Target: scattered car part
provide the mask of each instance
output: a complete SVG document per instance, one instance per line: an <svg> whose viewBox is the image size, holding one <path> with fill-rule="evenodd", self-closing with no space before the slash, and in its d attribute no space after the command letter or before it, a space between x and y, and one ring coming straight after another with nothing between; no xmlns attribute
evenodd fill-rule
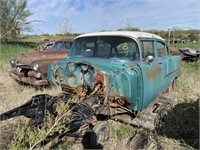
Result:
<svg viewBox="0 0 200 150"><path fill-rule="evenodd" d="M189 48L182 48L184 49L179 49L179 50L185 57L184 56L182 60L189 61L196 61L200 59L200 50L193 49Z"/></svg>

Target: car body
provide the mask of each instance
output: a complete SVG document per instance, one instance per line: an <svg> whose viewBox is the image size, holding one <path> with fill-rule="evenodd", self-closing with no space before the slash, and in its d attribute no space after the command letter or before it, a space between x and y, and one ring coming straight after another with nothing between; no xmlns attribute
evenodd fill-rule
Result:
<svg viewBox="0 0 200 150"><path fill-rule="evenodd" d="M9 72L9 75L14 79L18 81L32 85L40 86L43 85L47 85L48 83L47 78L47 74L48 66L53 63L57 62L60 59L67 57L69 51L74 39L72 38L66 38L68 39L64 39L56 41L53 46L49 49L46 46L46 49L41 51L34 51L23 54L25 53L23 53L19 56L18 57L11 60L10 61L11 68ZM48 43L51 45L52 45L52 43Z"/></svg>
<svg viewBox="0 0 200 150"><path fill-rule="evenodd" d="M95 91L106 99L110 98L114 100L120 100L126 104L126 108L133 112L137 112L151 105L159 95L166 91L173 82L180 74L181 60L181 56L170 56L167 43L161 37L154 34L142 32L120 31L113 31L109 32L101 32L85 34L78 36L75 40L71 49L69 57L61 60L56 63L49 66L48 71L48 80L52 86L61 86L62 90L68 93L82 95L87 95Z"/></svg>

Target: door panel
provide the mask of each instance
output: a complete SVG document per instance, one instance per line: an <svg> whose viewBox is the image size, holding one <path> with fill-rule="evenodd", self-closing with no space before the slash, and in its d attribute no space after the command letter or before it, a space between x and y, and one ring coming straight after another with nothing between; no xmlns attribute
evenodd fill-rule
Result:
<svg viewBox="0 0 200 150"><path fill-rule="evenodd" d="M144 63L145 64L140 64L140 67L142 71L143 85L143 108L147 107L161 92L163 79L163 73L162 64L160 64L156 61L155 61L150 64Z"/></svg>

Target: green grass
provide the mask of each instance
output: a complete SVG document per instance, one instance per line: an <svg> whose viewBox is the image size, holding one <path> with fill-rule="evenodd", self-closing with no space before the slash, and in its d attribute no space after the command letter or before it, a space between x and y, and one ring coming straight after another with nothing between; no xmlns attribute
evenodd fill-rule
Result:
<svg viewBox="0 0 200 150"><path fill-rule="evenodd" d="M170 48L174 48L178 50L178 49L185 48L190 48L199 49L200 51L200 43L180 43L182 44L179 43L177 44L170 44L169 46Z"/></svg>
<svg viewBox="0 0 200 150"><path fill-rule="evenodd" d="M0 48L0 58L1 62L6 63L8 63L10 59L16 57L20 54L24 52L33 51L36 46L37 48L38 44L39 43L29 42L11 42L9 43L1 43Z"/></svg>
<svg viewBox="0 0 200 150"><path fill-rule="evenodd" d="M28 36L24 36L21 40L25 42L35 42L40 43L43 39L56 40L67 38L69 36L61 35L50 35L52 36L46 35L41 36L31 35L26 35Z"/></svg>

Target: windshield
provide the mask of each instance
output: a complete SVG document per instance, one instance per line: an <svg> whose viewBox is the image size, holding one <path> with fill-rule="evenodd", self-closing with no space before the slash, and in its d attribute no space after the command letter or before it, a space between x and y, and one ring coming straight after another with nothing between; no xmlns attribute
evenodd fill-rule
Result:
<svg viewBox="0 0 200 150"><path fill-rule="evenodd" d="M125 37L113 36L95 36L91 37L84 37L76 39L72 47L70 56L73 57L86 57L105 58L118 58L124 60L139 60L139 52L137 44L133 39Z"/></svg>
<svg viewBox="0 0 200 150"><path fill-rule="evenodd" d="M72 43L73 42L62 41L58 41L60 42L56 42L52 47L51 50L70 50Z"/></svg>

